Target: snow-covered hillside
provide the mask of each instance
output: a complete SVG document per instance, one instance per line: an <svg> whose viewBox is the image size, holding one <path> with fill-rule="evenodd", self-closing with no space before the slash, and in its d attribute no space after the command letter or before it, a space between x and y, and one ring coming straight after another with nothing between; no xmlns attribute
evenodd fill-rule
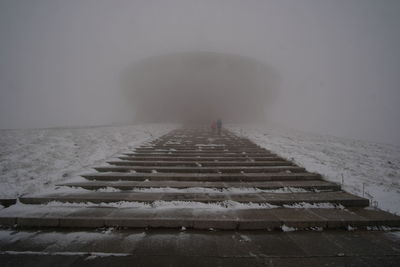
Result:
<svg viewBox="0 0 400 267"><path fill-rule="evenodd" d="M78 177L80 173L90 171L90 168L99 163L104 163L106 159L111 157L117 153L136 146L144 142L168 132L176 126L163 124L147 124L142 125L111 127L69 128L16 130L0 130L0 198L14 198L22 194L33 193L52 188L54 184Z"/></svg>
<svg viewBox="0 0 400 267"><path fill-rule="evenodd" d="M171 125L150 124L145 125L110 127L49 129L19 130L0 130L0 198L11 198L28 193L34 193L50 189L57 183L74 179L80 179L79 174L90 171L94 165L102 164L108 159L123 151L166 133L177 126ZM372 203L382 209L395 213L400 214L400 147L395 146L307 133L275 127L271 128L258 125L231 125L227 128L240 135L247 137L266 148L305 167L310 171L322 174L327 180L343 184L345 190L371 199Z"/></svg>
<svg viewBox="0 0 400 267"><path fill-rule="evenodd" d="M372 205L376 205L381 209L389 211L393 213L400 214L400 147L398 146L368 142L307 133L275 126L271 127L256 125L231 125L227 128L238 134L249 138L258 144L285 158L292 160L309 171L320 173L328 180L338 183L343 183L344 190L370 199Z"/></svg>

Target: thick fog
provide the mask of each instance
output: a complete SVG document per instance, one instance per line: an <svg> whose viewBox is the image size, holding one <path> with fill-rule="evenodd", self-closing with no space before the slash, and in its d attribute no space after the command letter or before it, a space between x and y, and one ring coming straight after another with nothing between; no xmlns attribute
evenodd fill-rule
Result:
<svg viewBox="0 0 400 267"><path fill-rule="evenodd" d="M135 63L131 68L127 68L121 77L122 84L127 96L131 100L136 119L146 121L167 121L172 120L180 122L209 122L220 117L229 122L245 122L264 121L266 108L273 100L274 93L279 85L279 78L274 69L256 60L240 56L220 53L202 52L185 52L152 57Z"/></svg>
<svg viewBox="0 0 400 267"><path fill-rule="evenodd" d="M29 128L127 123L142 121L205 121L219 117L225 121L240 122L268 121L307 131L381 142L400 144L400 86L400 0L264 0L234 1L204 0L200 1L150 0L0 0L0 128Z"/></svg>

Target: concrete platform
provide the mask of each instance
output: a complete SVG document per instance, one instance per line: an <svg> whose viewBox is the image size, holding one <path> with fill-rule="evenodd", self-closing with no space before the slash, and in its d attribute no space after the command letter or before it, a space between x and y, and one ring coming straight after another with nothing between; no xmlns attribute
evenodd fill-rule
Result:
<svg viewBox="0 0 400 267"><path fill-rule="evenodd" d="M311 231L282 233L278 232L254 231L201 231L189 230L185 231L163 230L114 230L109 233L101 230L72 232L68 231L57 232L53 230L41 231L24 231L2 230L0 235L14 237L0 240L0 260L3 266L21 266L25 267L46 266L94 266L98 267L131 266L243 266L390 266L396 266L400 260L400 244L397 232L382 232L360 231L354 232L340 231L316 232Z"/></svg>

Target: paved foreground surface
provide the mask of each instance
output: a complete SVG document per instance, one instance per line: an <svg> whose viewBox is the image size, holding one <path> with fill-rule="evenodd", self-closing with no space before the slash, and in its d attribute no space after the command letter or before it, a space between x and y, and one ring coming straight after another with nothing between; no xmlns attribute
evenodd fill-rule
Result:
<svg viewBox="0 0 400 267"><path fill-rule="evenodd" d="M397 266L400 261L400 233L372 231L326 231L322 232L304 231L286 233L278 232L254 231L199 231L153 230L147 231L137 230L115 231L111 232L99 229L91 232L83 231L74 232L60 231L24 231L16 233L10 230L0 232L8 241L0 240L0 261L3 266L133 266Z"/></svg>
<svg viewBox="0 0 400 267"><path fill-rule="evenodd" d="M326 181L318 174L308 172L303 168L245 139L226 131L219 136L203 128L175 130L162 137L109 161L107 165L94 168L98 172L83 175L86 181L62 184L51 193L21 196L18 204L0 210L0 223L5 229L0 232L1 248L1 262L10 266L41 266L46 265L79 266L84 265L121 266L185 266L189 265L234 266L296 266L303 264L310 266L393 266L399 261L400 249L397 232L383 232L400 226L400 217L369 207L369 200L342 191L339 185Z"/></svg>

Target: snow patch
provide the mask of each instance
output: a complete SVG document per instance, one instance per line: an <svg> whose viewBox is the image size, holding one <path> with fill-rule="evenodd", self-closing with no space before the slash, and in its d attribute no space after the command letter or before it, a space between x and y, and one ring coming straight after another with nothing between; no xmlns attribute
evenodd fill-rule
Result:
<svg viewBox="0 0 400 267"><path fill-rule="evenodd" d="M132 191L135 192L147 192L160 193L158 192L165 193L223 193L227 194L232 193L230 194L259 193L295 193L302 192L302 193L309 192L313 192L301 188L289 187L284 187L276 189L270 189L248 188L234 188L236 187L228 188L214 188L194 187L182 188L160 187L151 187L149 188L133 188Z"/></svg>
<svg viewBox="0 0 400 267"><path fill-rule="evenodd" d="M121 190L113 187L103 187L105 188L100 188L95 191L99 192L121 192Z"/></svg>
<svg viewBox="0 0 400 267"><path fill-rule="evenodd" d="M240 235L240 241L243 242L250 242L251 240L248 236L241 234Z"/></svg>
<svg viewBox="0 0 400 267"><path fill-rule="evenodd" d="M296 231L297 229L293 227L287 226L284 224L281 226L282 231L285 232L289 232Z"/></svg>
<svg viewBox="0 0 400 267"><path fill-rule="evenodd" d="M330 202L324 203L313 203L299 202L301 203L296 203L288 205L283 205L283 207L288 208L310 209L314 208L325 209L344 209L345 207L339 204L329 203Z"/></svg>

